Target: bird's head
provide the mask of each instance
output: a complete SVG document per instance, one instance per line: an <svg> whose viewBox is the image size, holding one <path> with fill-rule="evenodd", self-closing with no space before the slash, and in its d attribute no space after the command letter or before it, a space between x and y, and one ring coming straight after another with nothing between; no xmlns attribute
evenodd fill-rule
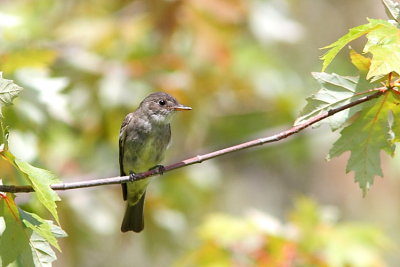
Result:
<svg viewBox="0 0 400 267"><path fill-rule="evenodd" d="M162 123L169 123L175 111L191 110L193 108L185 106L181 104L172 96L166 93L162 92L157 92L151 94L144 99L140 104L139 108L143 113L148 115L149 119L155 122Z"/></svg>

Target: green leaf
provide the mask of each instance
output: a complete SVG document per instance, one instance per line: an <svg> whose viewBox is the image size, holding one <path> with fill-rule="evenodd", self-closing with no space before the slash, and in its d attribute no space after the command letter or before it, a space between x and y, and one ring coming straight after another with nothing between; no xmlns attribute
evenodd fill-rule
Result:
<svg viewBox="0 0 400 267"><path fill-rule="evenodd" d="M55 225L50 221L44 220L34 214L18 209L13 199L11 194L2 194L0 201L0 266L22 266L26 267L35 266L51 266L52 261L56 260L56 256L50 245L51 244L59 249L57 242L55 238L66 236L65 232L59 227Z"/></svg>
<svg viewBox="0 0 400 267"><path fill-rule="evenodd" d="M388 16L392 18L398 22L400 22L399 20L400 18L400 4L398 1L394 0L382 0L383 3L385 7L385 10L388 15Z"/></svg>
<svg viewBox="0 0 400 267"><path fill-rule="evenodd" d="M9 150L5 149L6 150L3 150L0 154L3 158L4 159L6 160L14 166L17 167L15 163L15 157Z"/></svg>
<svg viewBox="0 0 400 267"><path fill-rule="evenodd" d="M370 70L367 75L367 79L371 79L369 78L380 75L385 75L391 72L395 72L400 74L400 32L398 28L390 23L386 22L386 23L372 31L367 34L368 41L364 49L364 53L370 52L373 56L371 62Z"/></svg>
<svg viewBox="0 0 400 267"><path fill-rule="evenodd" d="M395 25L383 20L369 19L369 23L350 29L348 33L332 44L323 48L332 48L320 58L324 60L323 65L323 71L329 65L340 50L348 43L366 34L368 41L364 48L363 53L372 53L372 58L367 77L368 79L393 72L400 74L400 31ZM359 67L361 66L357 65L355 66Z"/></svg>
<svg viewBox="0 0 400 267"><path fill-rule="evenodd" d="M1 194L0 203L0 266L7 266L13 262L17 261L18 257L24 253L24 251L30 251L28 239L21 222L19 218L19 213L11 194L0 193ZM30 263L26 259L24 266L33 266L32 260Z"/></svg>
<svg viewBox="0 0 400 267"><path fill-rule="evenodd" d="M29 181L36 193L39 200L50 212L59 224L58 213L57 215L56 205L55 201L59 201L60 199L56 193L50 187L51 184L59 182L58 178L50 172L46 170L35 167L26 162L21 161L15 158L15 163L21 171L25 173Z"/></svg>
<svg viewBox="0 0 400 267"><path fill-rule="evenodd" d="M368 84L368 85L363 82L363 78L355 77L342 76L335 74L330 74L322 72L318 73L312 73L313 77L317 80L321 87L318 92L307 99L307 104L301 113L299 118L295 122L295 126L315 116L319 115L332 109L347 104L356 98L355 93L359 91L358 87L366 92L372 85ZM335 130L341 127L346 120L356 112L360 110L362 106L358 105L352 108L342 111L326 119L332 129Z"/></svg>
<svg viewBox="0 0 400 267"><path fill-rule="evenodd" d="M382 171L380 165L380 152L382 150L393 156L395 147L393 144L393 134L391 121L393 117L397 118L400 114L398 105L398 101L391 91L378 99L369 102L370 106L364 109L355 120L354 122L341 131L341 137L335 142L328 155L328 159L338 156L347 151L352 152L347 165L346 172L355 171L355 179L359 184L364 194L372 184L375 176L382 176Z"/></svg>
<svg viewBox="0 0 400 267"><path fill-rule="evenodd" d="M322 48L322 49L326 49L331 48L328 52L324 54L321 58L323 61L323 66L322 71L324 71L336 56L340 50L350 42L372 31L373 30L383 26L390 23L383 20L375 20L371 19L368 24L364 24L350 29L348 33L340 38L335 42L329 45Z"/></svg>
<svg viewBox="0 0 400 267"><path fill-rule="evenodd" d="M51 242L46 238L50 235L55 238L65 237L67 235L61 228L56 225L54 225L52 221L42 220L48 224L50 228L50 233L48 233L46 228L46 235L48 236L43 236L41 231L33 231L30 237L29 242L31 246L33 259L35 266L51 266L51 263L57 259L56 255L50 246ZM35 219L40 218L37 216L35 216Z"/></svg>
<svg viewBox="0 0 400 267"><path fill-rule="evenodd" d="M374 51L370 50L374 55L371 63L370 71L368 72L367 79L369 79L375 76L385 75L391 72L395 72L400 74L400 46L396 45L396 47L391 48L387 47L383 47L375 50Z"/></svg>
<svg viewBox="0 0 400 267"><path fill-rule="evenodd" d="M19 256L17 260L18 265L25 267L26 266L52 266L52 262L54 262L57 258L55 253L52 249L49 243L41 236L36 232L29 228L25 228L25 234L27 241L29 245L28 249L25 249Z"/></svg>
<svg viewBox="0 0 400 267"><path fill-rule="evenodd" d="M27 227L31 229L43 238L49 243L60 251L61 251L56 238L65 237L66 233L59 227L53 224L53 221L45 220L33 213L30 213L20 209L20 215L23 223Z"/></svg>
<svg viewBox="0 0 400 267"><path fill-rule="evenodd" d="M36 266L51 266L51 263L57 259L55 252L51 249L51 247L47 241L41 236L35 232L31 232L33 233L30 236L30 243L32 251L32 255L35 267Z"/></svg>
<svg viewBox="0 0 400 267"><path fill-rule="evenodd" d="M20 92L23 88L17 85L11 80L3 79L1 71L0 74L0 117L2 117L1 109L4 106L12 104L12 100L16 97L17 97Z"/></svg>

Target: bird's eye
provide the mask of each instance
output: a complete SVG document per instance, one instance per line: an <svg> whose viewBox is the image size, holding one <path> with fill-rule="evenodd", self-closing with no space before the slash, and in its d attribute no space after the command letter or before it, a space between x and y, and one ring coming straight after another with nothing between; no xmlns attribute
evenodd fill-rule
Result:
<svg viewBox="0 0 400 267"><path fill-rule="evenodd" d="M166 102L165 100L161 100L157 103L159 103L159 105L163 106L167 103Z"/></svg>

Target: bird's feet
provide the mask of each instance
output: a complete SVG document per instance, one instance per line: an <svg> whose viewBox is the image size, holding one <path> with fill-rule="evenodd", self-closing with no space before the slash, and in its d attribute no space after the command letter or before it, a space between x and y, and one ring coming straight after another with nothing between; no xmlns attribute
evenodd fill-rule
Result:
<svg viewBox="0 0 400 267"><path fill-rule="evenodd" d="M157 174L163 175L164 171L165 171L165 167L162 165L157 165L149 169L150 171L155 170Z"/></svg>
<svg viewBox="0 0 400 267"><path fill-rule="evenodd" d="M136 175L131 171L129 174L129 181L132 182L136 181Z"/></svg>

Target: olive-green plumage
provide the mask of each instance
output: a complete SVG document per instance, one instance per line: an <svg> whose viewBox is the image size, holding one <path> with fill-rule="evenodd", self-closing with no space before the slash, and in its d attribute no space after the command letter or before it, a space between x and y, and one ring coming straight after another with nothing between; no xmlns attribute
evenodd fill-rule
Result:
<svg viewBox="0 0 400 267"><path fill-rule="evenodd" d="M173 97L166 93L158 92L149 95L143 100L137 110L127 115L122 124L119 137L119 153L120 175L123 176L146 171L156 166L163 160L165 152L171 138L170 121L175 111L182 110L190 110L191 108L182 105ZM127 202L127 206L121 228L122 232L130 231L139 232L144 229L143 210L146 189L150 179L145 179L137 181L122 184L123 197Z"/></svg>

